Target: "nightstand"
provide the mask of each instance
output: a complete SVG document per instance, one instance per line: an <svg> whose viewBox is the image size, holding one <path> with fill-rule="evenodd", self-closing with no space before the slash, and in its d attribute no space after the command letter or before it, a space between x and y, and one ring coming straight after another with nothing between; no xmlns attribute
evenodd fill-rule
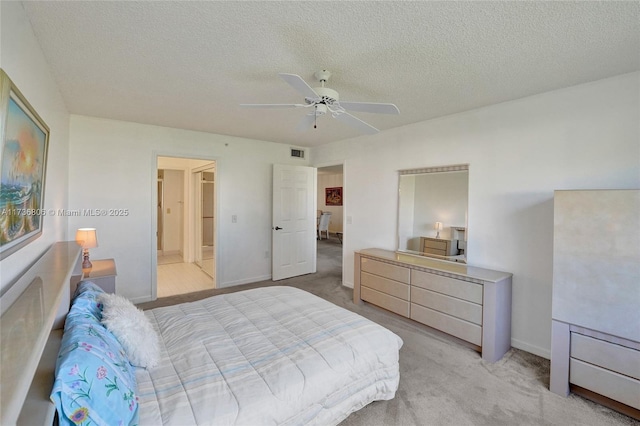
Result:
<svg viewBox="0 0 640 426"><path fill-rule="evenodd" d="M433 254L443 256L453 256L459 254L458 249L458 240L453 239L449 240L437 238L425 237L420 237L420 248L423 253Z"/></svg>
<svg viewBox="0 0 640 426"><path fill-rule="evenodd" d="M116 278L117 274L115 260L113 259L104 259L100 260L91 260L93 267L88 273L83 273L83 280L90 281L94 283L108 293L115 293L116 287Z"/></svg>

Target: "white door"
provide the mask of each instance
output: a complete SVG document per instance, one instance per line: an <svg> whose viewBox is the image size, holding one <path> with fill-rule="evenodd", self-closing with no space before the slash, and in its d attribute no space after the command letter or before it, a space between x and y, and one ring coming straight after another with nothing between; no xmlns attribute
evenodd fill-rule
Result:
<svg viewBox="0 0 640 426"><path fill-rule="evenodd" d="M273 212L272 235L272 277L274 281L310 273L316 272L316 194L317 178L316 169L311 167L280 165L274 165L273 172Z"/></svg>

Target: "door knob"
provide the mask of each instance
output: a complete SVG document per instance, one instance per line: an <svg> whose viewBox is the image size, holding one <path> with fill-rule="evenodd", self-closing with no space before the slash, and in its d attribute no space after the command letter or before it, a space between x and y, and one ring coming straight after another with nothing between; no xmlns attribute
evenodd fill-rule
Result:
<svg viewBox="0 0 640 426"><path fill-rule="evenodd" d="M282 228L277 226L273 229L278 230L284 229Z"/></svg>

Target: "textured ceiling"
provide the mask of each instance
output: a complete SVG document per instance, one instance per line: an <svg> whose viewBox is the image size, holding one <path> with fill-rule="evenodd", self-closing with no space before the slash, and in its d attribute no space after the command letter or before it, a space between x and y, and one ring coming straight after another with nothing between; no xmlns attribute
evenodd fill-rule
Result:
<svg viewBox="0 0 640 426"><path fill-rule="evenodd" d="M276 75L280 72L298 74L315 88L313 72L328 68L333 74L327 86L339 91L341 100L395 103L402 114L395 116L353 112L358 117L383 130L624 73L640 69L640 2L325 2L228 1L206 2L126 2L28 1L23 4L70 113L258 139L305 146L313 146L357 136L357 132L327 115L318 119L318 128L300 133L294 129L308 109L263 110L239 108L240 103L302 103L302 97Z"/></svg>

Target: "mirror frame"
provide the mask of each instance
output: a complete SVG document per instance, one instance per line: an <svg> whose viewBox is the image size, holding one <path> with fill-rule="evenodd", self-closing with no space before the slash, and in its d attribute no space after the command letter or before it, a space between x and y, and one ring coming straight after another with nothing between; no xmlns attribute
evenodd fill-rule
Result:
<svg viewBox="0 0 640 426"><path fill-rule="evenodd" d="M406 254L410 254L447 261L461 263L467 263L467 254L466 250L464 259L450 259L445 256L441 256L434 254L430 254L412 250L400 249L400 208L401 204L400 199L401 195L400 190L400 180L403 175L412 175L449 172L467 171L467 181L469 178L469 164L453 164L455 165L440 166L398 170L398 209L396 229L396 252ZM467 199L467 207L465 229L464 231L465 239L468 243L468 196Z"/></svg>

